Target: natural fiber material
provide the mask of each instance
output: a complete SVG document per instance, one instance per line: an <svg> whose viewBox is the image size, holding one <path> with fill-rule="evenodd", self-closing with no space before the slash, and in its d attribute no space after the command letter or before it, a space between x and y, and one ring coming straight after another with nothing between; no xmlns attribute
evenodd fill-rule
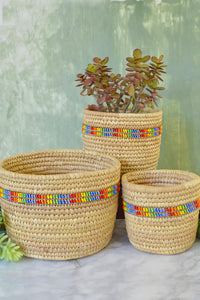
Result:
<svg viewBox="0 0 200 300"><path fill-rule="evenodd" d="M121 174L123 174L132 171L147 169L156 169L159 157L161 140L161 131L158 129L158 135L151 134L153 129L158 128L162 125L162 111L156 110L152 112L135 114L129 113L107 113L92 111L85 109L83 115L84 115L83 122L84 126L93 127L103 129L114 129L123 131L124 130L135 130L143 134L140 138L128 137L124 131L124 136L119 136L95 134L87 134L83 129L83 146L85 150L92 150L99 151L118 158L121 162ZM149 130L149 132L144 131L142 130ZM148 132L150 136L147 136Z"/></svg>
<svg viewBox="0 0 200 300"><path fill-rule="evenodd" d="M199 211L200 185L200 176L189 172L172 170L155 170L153 171L147 171L133 172L123 175L122 180L122 190L123 194L126 225L129 239L135 248L147 252L161 254L174 254L185 251L191 247L195 240L198 223Z"/></svg>
<svg viewBox="0 0 200 300"><path fill-rule="evenodd" d="M26 256L44 259L51 259L60 260L76 258L90 255L99 251L107 245L111 238L114 226L117 209L118 190L114 193L120 178L120 165L119 161L111 157L88 151L80 150L47 150L43 151L33 152L10 157L2 161L0 165L0 186L2 187L0 201L7 233L14 243L20 246ZM72 195L73 203L68 202L68 195ZM107 195L104 197L99 197L103 195ZM22 203L18 203L20 199Z"/></svg>

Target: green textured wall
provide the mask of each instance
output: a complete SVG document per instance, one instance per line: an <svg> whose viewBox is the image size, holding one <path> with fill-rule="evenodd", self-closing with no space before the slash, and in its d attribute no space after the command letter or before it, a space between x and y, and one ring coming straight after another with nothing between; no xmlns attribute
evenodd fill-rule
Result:
<svg viewBox="0 0 200 300"><path fill-rule="evenodd" d="M199 129L200 125L200 107L199 103L200 87L200 1L196 0L134 1L107 1L29 0L0 0L1 13L0 18L0 158L17 153L50 148L82 148L81 134L82 110L92 99L79 96L79 91L75 86L74 80L77 73L82 72L94 56L104 57L109 55L114 72L123 72L125 65L125 57L130 56L134 48L141 48L145 54L157 55L164 54L168 67L168 73L165 79L166 90L163 94L164 98L160 106L164 112L164 129L159 167L164 168L184 169L200 173L200 157L199 153L200 143Z"/></svg>

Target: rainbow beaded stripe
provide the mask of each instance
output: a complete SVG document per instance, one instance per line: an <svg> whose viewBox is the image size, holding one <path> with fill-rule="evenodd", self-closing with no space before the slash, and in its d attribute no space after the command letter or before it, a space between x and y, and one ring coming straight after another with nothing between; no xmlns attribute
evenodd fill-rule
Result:
<svg viewBox="0 0 200 300"><path fill-rule="evenodd" d="M0 188L0 197L4 199L19 203L38 204L66 204L79 203L92 201L104 199L112 196L118 193L120 189L120 183L118 183L118 184L111 187L103 190L90 192L71 194L65 194L47 195L43 195L33 194L14 192L6 190Z"/></svg>
<svg viewBox="0 0 200 300"><path fill-rule="evenodd" d="M140 207L133 205L130 204L124 201L123 202L123 207L124 211L138 216L151 217L167 217L178 216L186 214L192 212L200 207L200 199L199 199L195 201L187 204L168 208L150 208Z"/></svg>
<svg viewBox="0 0 200 300"><path fill-rule="evenodd" d="M162 126L156 128L150 129L141 129L135 130L137 129L123 129L105 128L93 127L82 124L82 132L86 134L90 134L100 136L111 136L125 138L135 138L152 137L160 135L162 132Z"/></svg>

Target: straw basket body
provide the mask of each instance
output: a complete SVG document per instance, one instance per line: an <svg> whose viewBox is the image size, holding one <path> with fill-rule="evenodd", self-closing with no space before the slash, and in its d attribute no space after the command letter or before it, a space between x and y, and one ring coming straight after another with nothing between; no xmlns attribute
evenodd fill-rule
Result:
<svg viewBox="0 0 200 300"><path fill-rule="evenodd" d="M123 175L122 180L124 206L126 225L129 239L135 248L147 252L161 254L174 254L182 252L190 248L193 244L195 240L198 223L200 199L200 180L199 176L188 172L172 170L156 170L152 171L145 171L130 173Z"/></svg>
<svg viewBox="0 0 200 300"><path fill-rule="evenodd" d="M2 161L0 165L0 201L6 229L7 233L14 243L19 245L26 256L43 259L62 260L82 257L98 252L108 244L111 238L116 217L120 175L120 164L117 159L92 152L81 150L44 150L10 157Z"/></svg>
<svg viewBox="0 0 200 300"><path fill-rule="evenodd" d="M162 117L162 111L158 110L146 113L118 113L98 112L85 109L83 112L83 146L85 150L93 150L113 156L119 159L121 163L121 174L122 174L132 171L147 169L156 169L160 153Z"/></svg>

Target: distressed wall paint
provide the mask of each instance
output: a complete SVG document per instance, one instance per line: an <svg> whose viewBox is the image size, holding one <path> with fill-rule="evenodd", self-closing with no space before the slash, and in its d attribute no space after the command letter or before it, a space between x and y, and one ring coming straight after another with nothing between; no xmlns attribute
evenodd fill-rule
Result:
<svg viewBox="0 0 200 300"><path fill-rule="evenodd" d="M3 10L0 20L0 130L1 137L0 146L0 158L23 152L51 148L82 148L81 134L82 110L88 103L92 103L92 99L80 96L74 81L77 73L82 72L94 56L104 57L108 55L114 72L124 72L125 62L125 57L131 55L133 49L137 47L142 48L145 54L157 55L164 54L168 67L168 73L165 79L166 90L163 94L164 99L160 105L164 112L164 129L159 167L163 168L184 169L200 173L200 157L199 153L200 143L199 129L200 125L200 107L199 103L200 85L200 2L196 0L116 1L99 1L37 0L1 0Z"/></svg>

